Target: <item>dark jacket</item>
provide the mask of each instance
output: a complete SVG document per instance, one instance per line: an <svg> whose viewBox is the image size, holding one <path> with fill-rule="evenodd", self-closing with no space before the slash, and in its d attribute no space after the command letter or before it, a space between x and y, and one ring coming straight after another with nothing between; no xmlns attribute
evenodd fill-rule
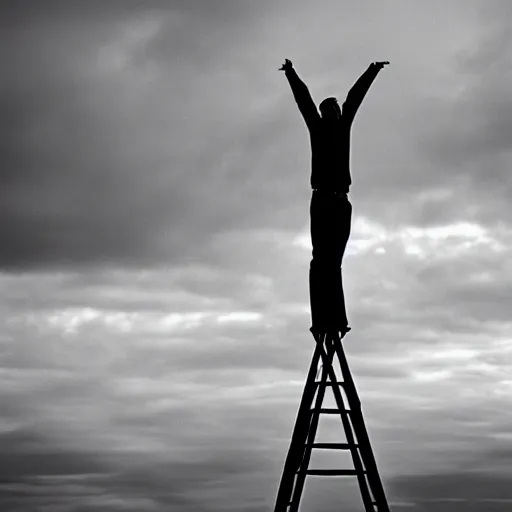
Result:
<svg viewBox="0 0 512 512"><path fill-rule="evenodd" d="M320 115L306 85L299 77L293 68L286 70L285 74L289 82L299 109L309 129L312 153L311 164L311 188L316 189L335 190L341 192L348 192L351 184L350 163L350 139L352 122L359 107L366 94L381 68L373 62L351 88L342 107L342 115L340 119L334 120L323 119Z"/></svg>

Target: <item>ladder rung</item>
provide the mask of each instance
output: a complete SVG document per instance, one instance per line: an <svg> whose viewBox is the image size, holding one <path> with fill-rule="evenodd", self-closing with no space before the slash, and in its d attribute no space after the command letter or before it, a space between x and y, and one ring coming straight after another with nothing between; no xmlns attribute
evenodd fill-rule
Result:
<svg viewBox="0 0 512 512"><path fill-rule="evenodd" d="M344 382L342 381L337 381L335 384L339 386L344 386ZM333 386L333 382L329 381L324 383L325 386ZM319 385L323 383L320 381L315 381L315 385Z"/></svg>
<svg viewBox="0 0 512 512"><path fill-rule="evenodd" d="M312 408L314 409L310 409L310 413L314 413L317 412L325 414L333 414L350 413L351 411L350 409L346 409L342 410L335 408L323 408L317 409L319 408Z"/></svg>
<svg viewBox="0 0 512 512"><path fill-rule="evenodd" d="M309 445L313 448L323 449L344 450L348 450L352 448L350 447L355 447L359 446L357 444L341 443L313 443Z"/></svg>
<svg viewBox="0 0 512 512"><path fill-rule="evenodd" d="M314 469L310 470L307 470L306 473L308 475L323 476L357 476L358 472L354 469Z"/></svg>

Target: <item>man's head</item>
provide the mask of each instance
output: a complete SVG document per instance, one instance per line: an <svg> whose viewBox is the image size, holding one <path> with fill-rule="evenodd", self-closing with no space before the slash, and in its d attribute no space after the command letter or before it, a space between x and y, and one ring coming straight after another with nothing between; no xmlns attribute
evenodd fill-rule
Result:
<svg viewBox="0 0 512 512"><path fill-rule="evenodd" d="M330 97L325 99L320 103L319 107L322 118L329 119L339 119L341 116L341 110L338 103L337 99L334 97Z"/></svg>

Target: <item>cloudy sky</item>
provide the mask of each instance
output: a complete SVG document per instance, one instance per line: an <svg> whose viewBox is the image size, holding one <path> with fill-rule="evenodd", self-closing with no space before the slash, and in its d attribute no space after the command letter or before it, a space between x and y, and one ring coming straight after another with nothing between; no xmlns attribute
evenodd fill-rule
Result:
<svg viewBox="0 0 512 512"><path fill-rule="evenodd" d="M145 0L22 0L1 5L0 280L0 502L4 511L262 512L272 510L313 346L309 325L309 139L280 66L289 57L317 100L334 95L341 98L372 60L392 61L377 77L357 116L353 129L352 178L353 229L343 267L351 332L344 341L386 493L394 511L510 511L512 499L512 291L512 138L512 108L507 96L512 88L512 5L509 1L305 0ZM357 489L352 481L309 477L302 501L312 512L361 511ZM343 433L338 421L321 424L317 438L339 440ZM311 467L340 467L340 462L313 459Z"/></svg>

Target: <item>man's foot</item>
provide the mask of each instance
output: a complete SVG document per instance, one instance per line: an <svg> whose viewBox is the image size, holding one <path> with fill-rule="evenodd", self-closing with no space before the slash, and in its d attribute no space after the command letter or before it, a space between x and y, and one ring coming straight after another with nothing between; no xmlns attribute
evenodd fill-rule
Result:
<svg viewBox="0 0 512 512"><path fill-rule="evenodd" d="M339 332L340 335L340 339L344 339L343 338L351 329L351 327L347 326L341 329L342 328L331 328L321 329L314 326L310 327L310 332L316 337L317 335L324 334L332 334L334 333L337 337Z"/></svg>
<svg viewBox="0 0 512 512"><path fill-rule="evenodd" d="M347 326L344 328L345 329L340 331L340 339L343 339L346 334L351 330L351 327Z"/></svg>
<svg viewBox="0 0 512 512"><path fill-rule="evenodd" d="M320 329L313 326L310 327L310 332L312 333L315 338L315 339L319 336L325 334L325 331L321 330Z"/></svg>

